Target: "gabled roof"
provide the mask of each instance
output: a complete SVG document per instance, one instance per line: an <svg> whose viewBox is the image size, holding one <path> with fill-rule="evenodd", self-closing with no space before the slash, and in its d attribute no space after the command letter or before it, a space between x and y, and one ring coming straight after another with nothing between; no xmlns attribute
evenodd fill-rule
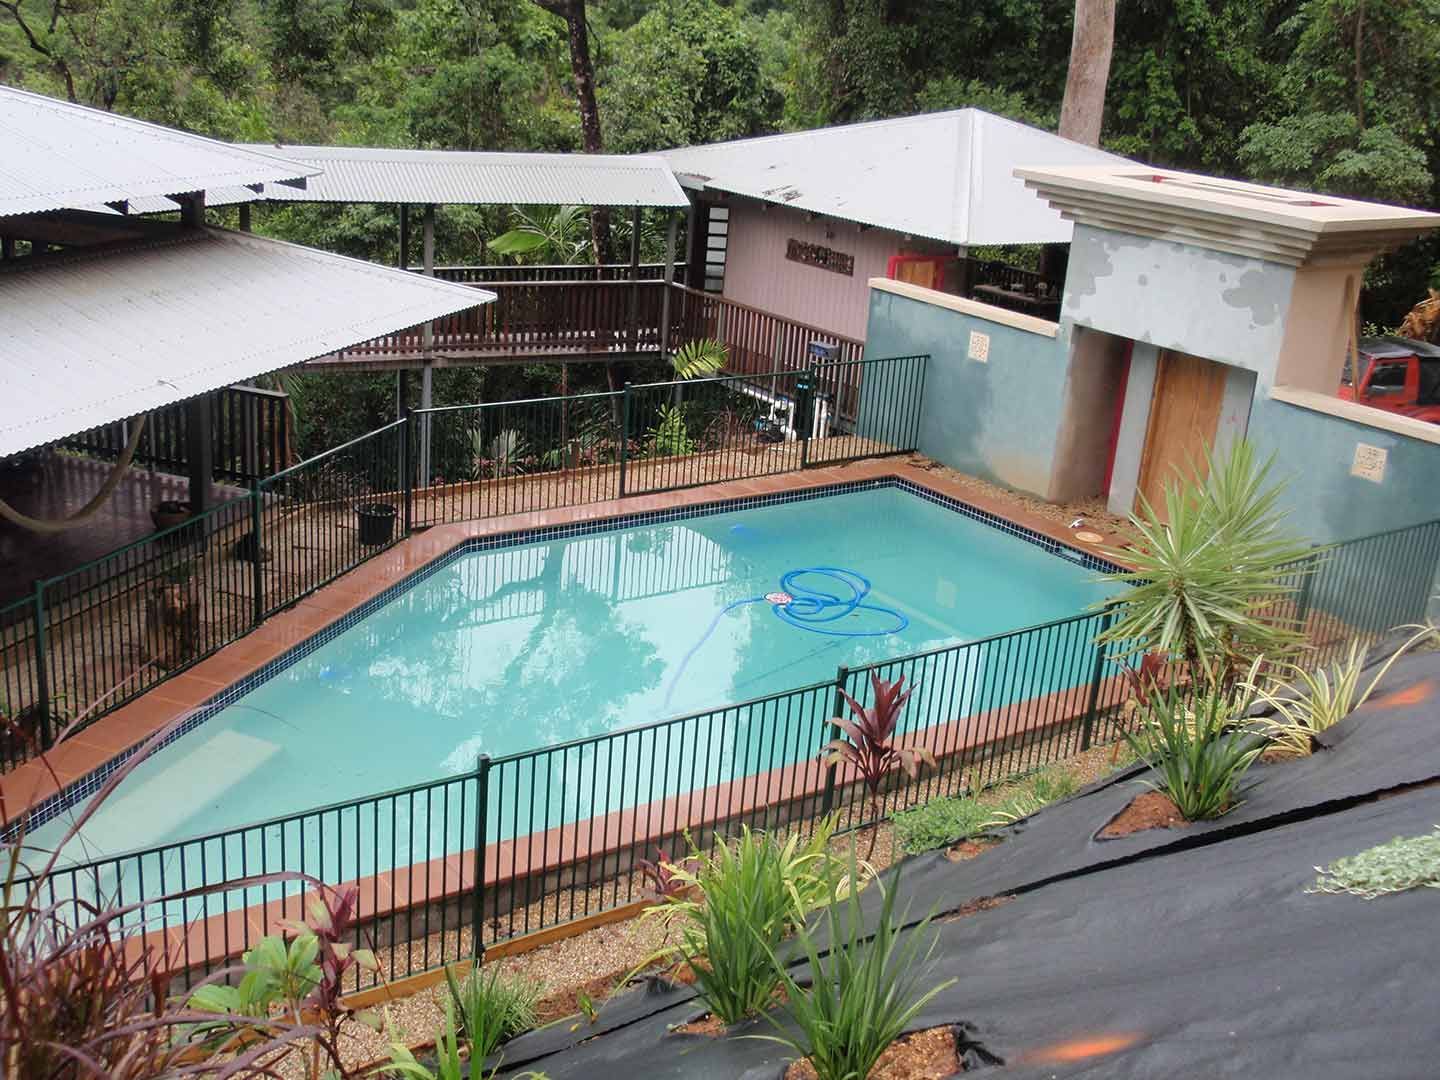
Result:
<svg viewBox="0 0 1440 1080"><path fill-rule="evenodd" d="M1129 164L1123 158L972 108L671 150L661 155L689 187L744 196L893 231L965 245L1069 241L1072 226L1033 194L1013 174L1015 167L1030 165Z"/></svg>
<svg viewBox="0 0 1440 1080"><path fill-rule="evenodd" d="M0 216L79 207L228 186L301 183L317 170L282 158L17 89L0 88Z"/></svg>
<svg viewBox="0 0 1440 1080"><path fill-rule="evenodd" d="M1295 266L1320 258L1368 258L1440 226L1440 215L1421 210L1278 188L1240 181L1125 163L1119 166L1021 168L1018 173L1026 184L1071 221L1118 231L1159 238Z"/></svg>
<svg viewBox="0 0 1440 1080"><path fill-rule="evenodd" d="M576 153L525 153L276 145L245 148L263 150L304 163L323 172L303 190L267 188L265 197L281 201L406 203L688 207L686 195L662 159L652 155L591 155Z"/></svg>
<svg viewBox="0 0 1440 1080"><path fill-rule="evenodd" d="M85 254L0 270L0 357L4 357L4 393L0 397L0 458L380 336L494 300L492 293L249 234L215 229L183 230L176 226L173 238L118 252Z"/></svg>

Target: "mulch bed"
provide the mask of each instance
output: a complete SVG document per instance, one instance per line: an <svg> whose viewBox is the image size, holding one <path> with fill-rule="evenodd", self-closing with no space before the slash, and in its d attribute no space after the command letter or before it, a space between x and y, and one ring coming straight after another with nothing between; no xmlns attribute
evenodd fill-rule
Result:
<svg viewBox="0 0 1440 1080"><path fill-rule="evenodd" d="M946 849L946 858L953 862L965 861L976 857L1002 841L995 839L968 839Z"/></svg>
<svg viewBox="0 0 1440 1080"><path fill-rule="evenodd" d="M1015 897L1011 895L1000 895L1002 896L984 897L971 900L938 920L942 922L951 922L979 912L997 908L1012 901Z"/></svg>
<svg viewBox="0 0 1440 1080"><path fill-rule="evenodd" d="M962 1070L964 1066L959 1053L954 1029L948 1025L903 1036L886 1049L868 1075L867 1080L943 1080ZM817 1080L817 1074L807 1058L791 1063L785 1074L785 1080Z"/></svg>
<svg viewBox="0 0 1440 1080"><path fill-rule="evenodd" d="M1102 839L1115 838L1154 828L1180 828L1191 824L1180 813L1169 797L1158 791L1150 791L1136 797L1128 806L1108 822L1098 835Z"/></svg>

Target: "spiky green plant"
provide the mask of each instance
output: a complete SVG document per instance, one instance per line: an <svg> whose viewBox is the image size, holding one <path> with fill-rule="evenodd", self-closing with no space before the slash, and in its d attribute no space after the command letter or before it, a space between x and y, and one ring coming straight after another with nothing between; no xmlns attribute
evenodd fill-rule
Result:
<svg viewBox="0 0 1440 1080"><path fill-rule="evenodd" d="M729 1025L767 1004L777 984L764 945L774 946L816 907L830 902L838 894L854 892L855 876L838 874L838 861L827 849L836 824L833 817L821 821L808 840L793 836L783 842L772 835L743 828L737 840L717 843L709 853L692 855L695 865L665 864L678 886L666 900L646 913L679 932L679 941L663 947L640 964L644 968L657 961L685 961L695 970L697 991L713 1013Z"/></svg>
<svg viewBox="0 0 1440 1080"><path fill-rule="evenodd" d="M824 958L812 934L802 933L799 940L809 964L811 985L803 988L768 945L771 961L787 996L786 1012L800 1033L794 1036L778 1017L766 1015L780 1034L761 1037L785 1044L809 1060L820 1080L860 1080L867 1077L886 1048L896 1040L930 1000L957 981L953 978L940 983L931 983L937 936L930 932L930 917L904 933L894 913L899 877L888 884L876 883L884 894L876 930L868 939L859 900L854 894L827 909L830 949Z"/></svg>
<svg viewBox="0 0 1440 1080"><path fill-rule="evenodd" d="M534 983L504 976L498 968L474 971L462 982L451 967L445 967L445 977L456 1019L472 1061L483 1061L511 1038L535 1026L540 987Z"/></svg>
<svg viewBox="0 0 1440 1080"><path fill-rule="evenodd" d="M1108 553L1131 564L1135 569L1106 575L1105 580L1128 586L1108 602L1117 604L1119 616L1100 641L1120 643L1128 655L1151 653L1181 658L1192 680L1229 687L1257 655L1277 659L1294 650L1300 639L1294 628L1273 614L1276 603L1295 589L1295 580L1310 564L1311 548L1288 534L1279 502L1284 487L1269 480L1273 459L1260 464L1250 443L1241 440L1222 459L1205 449L1205 481L1183 478L1166 482L1163 515L1141 496L1139 513L1131 515L1127 546Z"/></svg>
<svg viewBox="0 0 1440 1080"><path fill-rule="evenodd" d="M678 379L687 380L714 375L723 370L728 358L728 350L724 344L712 338L699 338L684 343L671 357L672 369Z"/></svg>
<svg viewBox="0 0 1440 1080"><path fill-rule="evenodd" d="M1198 693L1190 701L1173 687L1150 698L1145 707L1139 733L1124 733L1134 750L1155 771L1156 779L1143 782L1168 796L1182 816L1193 822L1221 817L1239 804L1240 784L1246 771L1264 749L1265 739L1237 727L1235 721L1244 715L1249 703L1217 690Z"/></svg>

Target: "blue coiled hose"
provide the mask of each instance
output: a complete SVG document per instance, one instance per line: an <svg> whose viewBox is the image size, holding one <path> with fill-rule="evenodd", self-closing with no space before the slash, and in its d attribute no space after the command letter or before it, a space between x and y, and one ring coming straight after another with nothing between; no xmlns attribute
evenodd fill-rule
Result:
<svg viewBox="0 0 1440 1080"><path fill-rule="evenodd" d="M719 611L694 646L688 651L672 677L665 695L664 706L668 708L676 686L692 659L713 633L725 615L739 607L755 603L769 603L774 614L787 624L813 633L841 638L880 637L901 632L909 626L908 616L892 608L863 602L873 589L868 578L852 570L827 565L793 569L780 576L780 591L733 601ZM879 628L847 629L833 625L860 610L875 612L893 619L893 625ZM818 587L813 579L818 577L832 583L825 588Z"/></svg>

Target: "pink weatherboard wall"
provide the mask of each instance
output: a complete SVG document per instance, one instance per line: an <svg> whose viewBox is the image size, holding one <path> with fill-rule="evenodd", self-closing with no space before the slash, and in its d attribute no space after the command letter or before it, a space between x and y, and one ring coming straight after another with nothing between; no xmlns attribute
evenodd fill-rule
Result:
<svg viewBox="0 0 1440 1080"><path fill-rule="evenodd" d="M857 224L835 220L808 220L802 212L775 206L763 210L758 203L731 200L724 291L725 297L781 316L861 340L865 339L869 302L868 280L885 276L889 258L903 250L916 251L937 246L921 241L906 243L899 234L877 229L860 230ZM787 243L792 238L855 256L853 277L786 259Z"/></svg>

